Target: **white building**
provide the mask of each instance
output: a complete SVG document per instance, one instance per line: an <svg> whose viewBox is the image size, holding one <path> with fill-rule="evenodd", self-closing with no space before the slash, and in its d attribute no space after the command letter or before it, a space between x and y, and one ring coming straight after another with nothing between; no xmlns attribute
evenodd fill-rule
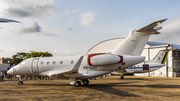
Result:
<svg viewBox="0 0 180 101"><path fill-rule="evenodd" d="M141 55L144 56L146 56L146 60L150 60L154 58L159 51L165 49L170 48L174 48L175 50L170 51L168 55L167 61L166 62L166 66L163 67L158 70L148 73L135 74L135 76L148 76L165 77L176 77L180 76L180 45L170 44L166 43L154 42L148 41ZM121 43L124 39L125 38L116 38L114 39L106 40L102 42L99 43L90 49L86 54L97 53L108 53L110 52ZM123 47L122 48L123 50Z"/></svg>
<svg viewBox="0 0 180 101"><path fill-rule="evenodd" d="M168 57L166 61L166 66L163 67L158 70L148 73L135 74L135 76L147 76L164 77L179 77L180 75L180 45L172 44L165 43L155 42L148 41L141 55L144 56L146 56L146 60L150 60L154 58L157 53L161 50L166 49L170 47L174 48L175 50L170 51L168 55Z"/></svg>
<svg viewBox="0 0 180 101"><path fill-rule="evenodd" d="M10 66L10 64L0 64L0 71L2 71L6 70L7 71Z"/></svg>

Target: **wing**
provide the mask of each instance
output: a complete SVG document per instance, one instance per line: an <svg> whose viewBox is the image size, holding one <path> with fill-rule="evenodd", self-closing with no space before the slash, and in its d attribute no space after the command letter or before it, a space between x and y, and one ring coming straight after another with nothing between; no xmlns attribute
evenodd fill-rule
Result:
<svg viewBox="0 0 180 101"><path fill-rule="evenodd" d="M12 22L21 23L21 22L13 20L0 18L0 22Z"/></svg>
<svg viewBox="0 0 180 101"><path fill-rule="evenodd" d="M67 79L72 78L80 77L83 75L79 73L78 72L78 71L84 56L81 56L78 61L75 65L72 70L68 71L62 70L57 70L47 71L40 74L41 75L46 75L52 77L63 79Z"/></svg>

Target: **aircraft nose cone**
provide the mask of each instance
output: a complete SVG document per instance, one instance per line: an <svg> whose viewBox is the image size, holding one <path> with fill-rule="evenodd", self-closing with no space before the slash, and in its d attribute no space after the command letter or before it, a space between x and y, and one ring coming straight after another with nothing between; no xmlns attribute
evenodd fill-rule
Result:
<svg viewBox="0 0 180 101"><path fill-rule="evenodd" d="M12 68L6 72L8 73L6 74L13 75L13 68Z"/></svg>

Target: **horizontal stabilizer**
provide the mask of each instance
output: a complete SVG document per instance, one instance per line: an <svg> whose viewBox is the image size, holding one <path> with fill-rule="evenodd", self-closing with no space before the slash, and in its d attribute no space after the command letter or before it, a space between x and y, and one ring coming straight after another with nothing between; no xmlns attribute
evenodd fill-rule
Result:
<svg viewBox="0 0 180 101"><path fill-rule="evenodd" d="M163 20L159 20L152 23L136 31L137 32L146 32L155 31L161 29L160 27L155 28L153 28L157 26L166 20L168 19L161 19ZM160 34L158 32L154 34Z"/></svg>

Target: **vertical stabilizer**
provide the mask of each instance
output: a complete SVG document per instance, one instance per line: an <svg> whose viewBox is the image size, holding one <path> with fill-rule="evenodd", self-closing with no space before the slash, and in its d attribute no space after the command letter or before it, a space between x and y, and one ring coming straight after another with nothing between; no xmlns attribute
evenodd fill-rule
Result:
<svg viewBox="0 0 180 101"><path fill-rule="evenodd" d="M149 62L152 63L156 63L165 64L166 60L168 56L169 50L161 50L161 52L160 50L156 56L155 56L153 60L148 61L149 64Z"/></svg>
<svg viewBox="0 0 180 101"><path fill-rule="evenodd" d="M142 51L143 51L144 47L146 44L150 36L150 35L155 34L159 34L161 33L156 30L158 30L162 28L163 27L155 27L167 19L163 19L163 20L156 21L142 28L137 30L135 29L130 31L130 33L128 37L121 43L112 51L112 54L123 55L141 55Z"/></svg>

